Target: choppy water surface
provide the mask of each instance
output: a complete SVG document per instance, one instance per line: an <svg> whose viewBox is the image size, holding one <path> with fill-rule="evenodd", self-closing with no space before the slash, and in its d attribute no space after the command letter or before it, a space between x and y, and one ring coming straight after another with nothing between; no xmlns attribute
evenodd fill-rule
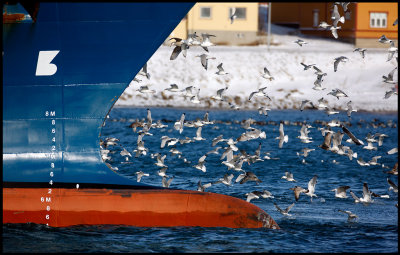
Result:
<svg viewBox="0 0 400 255"><path fill-rule="evenodd" d="M267 118L255 111L209 111L209 119L216 124L203 126L201 135L207 140L186 144L177 143L176 148L183 153L181 159L169 153L170 147L160 148L161 136L181 138L196 136L196 128L184 127L182 134L173 129L174 122L179 120L182 113L186 113L186 121L204 117L205 110L151 108L153 123L160 120L169 127L149 130L154 136L145 136L143 140L148 152L147 156L133 157L138 134L128 127L137 118L146 118L146 108L115 108L110 113L102 132L102 138L117 137L121 145L109 147L115 151L109 163L122 175L136 180L135 172L140 170L151 175L142 177L141 183L161 186L161 177L157 175L156 159L151 157L152 153L168 154L164 162L168 167L167 174L174 177L170 187L183 189L196 190L198 181L205 183L216 181L226 173L234 173L234 179L240 174L220 163L221 149L219 155L211 154L207 157L205 174L193 167L201 156L212 149L211 140L221 134L226 138L236 138L246 131L237 123L252 117L256 122L252 126L266 132L266 139L257 139L245 142L238 142L237 146L252 155L261 141L261 156L265 156L264 152L271 152L270 156L278 159L242 165L244 170L253 172L263 181L257 186L255 182L235 183L229 187L223 184L215 184L205 191L224 194L244 199L247 192L266 189L274 195L275 199L256 199L251 201L271 215L282 230L184 227L166 228L142 228L122 226L79 226L64 228L50 228L34 224L3 225L3 252L10 252L398 252L398 210L395 206L398 202L398 194L389 189L386 177L398 183L397 176L385 173L391 169L397 161L398 154L387 155L387 151L398 146L397 114L353 113L351 120L343 113L331 117L320 111L271 111ZM362 167L353 159L317 148L324 139L317 127L322 127L321 121L328 121L332 119L347 121L346 125L356 137L364 141L367 134L383 133L388 135L383 144L373 151L345 142L348 138L345 134L341 143L348 146L367 162L375 155L383 156L377 162L390 168L384 168L380 165ZM377 194L388 194L390 198L374 198L374 203L367 205L355 203L349 194L347 199L335 198L331 189L347 184L356 195L361 196L364 181ZM302 194L290 212L292 216L283 216L274 208L273 201L284 209L295 201L293 191L288 189L297 185L307 188L307 183L315 175L319 175L315 193L319 196L311 202L309 197ZM310 131L313 142L309 144L301 143L297 137L303 121L313 126ZM282 149L278 149L279 124L281 120L290 121L283 127L290 141L284 144ZM347 216L336 209L349 210L360 217L354 222L347 222ZM305 147L314 149L302 164L303 157L295 154ZM285 171L293 172L296 183L281 179ZM118 153L125 147L133 156L128 162ZM185 163L182 158L186 158L192 163ZM226 146L221 142L215 146ZM333 131L341 130L334 126Z"/></svg>

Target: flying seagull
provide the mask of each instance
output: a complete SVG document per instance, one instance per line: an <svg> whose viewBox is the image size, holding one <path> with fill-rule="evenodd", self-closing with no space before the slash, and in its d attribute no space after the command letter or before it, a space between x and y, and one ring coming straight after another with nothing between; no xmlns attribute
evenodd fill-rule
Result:
<svg viewBox="0 0 400 255"><path fill-rule="evenodd" d="M307 195L310 196L312 202L312 197L317 197L317 195L315 193L315 188L317 181L317 177L319 176L315 175L314 176L308 183L308 188L306 192L303 192Z"/></svg>
<svg viewBox="0 0 400 255"><path fill-rule="evenodd" d="M270 71L266 68L268 67L264 67L262 77L266 79L271 81L275 79L273 78L275 77L271 76Z"/></svg>
<svg viewBox="0 0 400 255"><path fill-rule="evenodd" d="M289 189L294 191L295 199L297 201L298 201L300 194L301 193L305 193L308 191L303 188L298 186L293 187L295 188L291 188Z"/></svg>
<svg viewBox="0 0 400 255"><path fill-rule="evenodd" d="M222 66L222 63L221 63L216 67L218 68L218 72L216 72L216 74L221 75L230 74L226 72L225 72Z"/></svg>
<svg viewBox="0 0 400 255"><path fill-rule="evenodd" d="M282 210L275 202L274 205L278 211L282 214L286 216L292 216L288 213L295 204L296 203L293 203L290 205L284 210Z"/></svg>
<svg viewBox="0 0 400 255"><path fill-rule="evenodd" d="M200 57L202 66L207 70L208 64L208 59L217 59L214 57L208 57L208 55L206 54L202 54L195 57Z"/></svg>
<svg viewBox="0 0 400 255"><path fill-rule="evenodd" d="M309 44L303 40L299 39L298 39L295 41L293 42L296 43L300 46L304 45L305 44Z"/></svg>
<svg viewBox="0 0 400 255"><path fill-rule="evenodd" d="M333 189L330 191L335 191L335 197L340 198L347 198L346 191L351 187L349 186L340 186L340 187Z"/></svg>
<svg viewBox="0 0 400 255"><path fill-rule="evenodd" d="M333 27L337 27L338 22L344 23L345 21L345 20L344 16L340 16L340 14L339 14L337 5L335 3L331 19L333 20Z"/></svg>
<svg viewBox="0 0 400 255"><path fill-rule="evenodd" d="M288 141L288 135L285 135L284 132L283 122L281 120L279 130L279 135L280 133L279 137L274 138L279 140L279 148L282 148L284 142L287 143Z"/></svg>
<svg viewBox="0 0 400 255"><path fill-rule="evenodd" d="M348 58L344 56L341 56L334 59L335 60L334 63L334 72L338 71L337 70L337 69L339 62L347 62L348 60Z"/></svg>
<svg viewBox="0 0 400 255"><path fill-rule="evenodd" d="M358 218L358 216L350 211L347 210L345 211L339 209L338 211L344 213L346 213L348 216L348 221L350 221L354 219Z"/></svg>
<svg viewBox="0 0 400 255"><path fill-rule="evenodd" d="M365 53L366 49L364 48L357 48L353 50L353 52L357 51L361 54L362 58L365 58Z"/></svg>
<svg viewBox="0 0 400 255"><path fill-rule="evenodd" d="M232 10L232 13L230 17L231 23L232 25L234 21L237 17L236 12L236 8L234 7L230 10Z"/></svg>
<svg viewBox="0 0 400 255"><path fill-rule="evenodd" d="M284 176L281 177L281 179L286 179L287 181L291 181L296 182L296 181L293 177L293 173L286 171Z"/></svg>
<svg viewBox="0 0 400 255"><path fill-rule="evenodd" d="M304 70L307 70L316 65L314 64L312 64L308 65L303 63L299 63L304 66Z"/></svg>

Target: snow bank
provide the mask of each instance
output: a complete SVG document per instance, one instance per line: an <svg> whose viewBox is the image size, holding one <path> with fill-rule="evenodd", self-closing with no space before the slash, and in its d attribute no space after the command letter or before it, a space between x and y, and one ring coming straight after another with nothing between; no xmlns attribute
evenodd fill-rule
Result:
<svg viewBox="0 0 400 255"><path fill-rule="evenodd" d="M329 106L340 110L347 109L346 103L351 100L355 109L370 111L398 111L398 96L394 94L388 99L384 99L385 93L395 85L383 82L382 75L386 75L397 66L396 55L391 61L386 61L388 54L387 49L367 49L364 60L359 52L353 52L354 45L329 39L312 38L299 35L275 34L269 51L265 45L255 46L219 46L209 47L209 54L199 47L190 47L186 58L181 54L173 61L169 60L173 47L161 46L147 62L147 68L151 76L150 80L143 76L136 76L143 81L139 83L132 81L115 105L120 106L137 106L202 107L229 108L228 103L210 99L221 88L228 87L223 95L243 109L256 109L263 105L267 106L271 109L299 109L302 100L308 99L315 103L322 97L328 102ZM164 91L173 83L177 84L181 90L191 85L201 89L199 95L201 103L197 104L193 103L181 96L183 92L174 92ZM323 71L327 73L322 84L325 90L321 91L312 90L316 76L313 69L305 70L300 62L307 64L314 64ZM253 97L250 102L248 99L251 92L267 86L265 91L272 100L258 97ZM208 61L208 71L201 65L199 55L204 53L216 58ZM349 98L337 98L326 94L337 88L343 90ZM334 72L333 64L335 57L346 56L349 60L345 63L339 63L338 70ZM137 91L141 85L148 85L150 89L154 89L157 93L145 95ZM263 67L267 67L275 79L271 81L262 78ZM217 75L217 66L222 62L227 75ZM301 47L293 41L302 39L309 43ZM394 76L397 82L397 71Z"/></svg>

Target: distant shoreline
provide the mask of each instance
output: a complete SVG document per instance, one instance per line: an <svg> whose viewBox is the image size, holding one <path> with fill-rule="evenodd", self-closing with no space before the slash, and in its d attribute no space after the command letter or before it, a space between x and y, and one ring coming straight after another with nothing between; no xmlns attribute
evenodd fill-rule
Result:
<svg viewBox="0 0 400 255"><path fill-rule="evenodd" d="M146 106L124 105L116 105L112 107L115 108L139 108L143 109L148 108L167 108L172 109L193 110L198 110L217 111L219 110L224 111L228 110L231 111L257 111L257 109L253 108L246 108L237 110L233 110L229 108L207 107L193 107L175 106L177 107L169 106ZM358 110L358 113L367 113L388 114L397 114L398 112L399 111L389 110L385 111L385 110L372 111L364 110ZM287 108L289 109L271 109L271 111L295 111L300 109L291 108ZM306 109L303 111L320 111L322 110L318 110ZM346 111L344 110L340 110L339 108L339 111Z"/></svg>

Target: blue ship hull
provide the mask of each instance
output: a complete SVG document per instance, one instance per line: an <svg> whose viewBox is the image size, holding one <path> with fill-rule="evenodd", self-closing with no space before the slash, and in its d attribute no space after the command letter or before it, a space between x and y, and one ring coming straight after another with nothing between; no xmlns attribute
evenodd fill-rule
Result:
<svg viewBox="0 0 400 255"><path fill-rule="evenodd" d="M3 13L3 223L25 223L30 222L58 227L86 224L121 224L137 226L183 226L267 228L279 228L275 222L261 209L240 199L214 193L168 189L139 183L116 174L103 162L100 152L100 134L108 112L138 72L195 3L45 3L27 6L32 19L28 20L26 15Z"/></svg>
<svg viewBox="0 0 400 255"><path fill-rule="evenodd" d="M3 23L3 50L3 183L11 187L15 183L49 183L50 178L56 187L62 183L81 184L93 184L144 185L120 176L109 169L102 161L99 148L99 138L103 123L107 114L133 78L190 9L194 3L40 3L35 22ZM41 66L39 55L49 51L59 52L50 62L56 66L55 74L39 75L37 71ZM48 176L51 171L53 176Z"/></svg>

